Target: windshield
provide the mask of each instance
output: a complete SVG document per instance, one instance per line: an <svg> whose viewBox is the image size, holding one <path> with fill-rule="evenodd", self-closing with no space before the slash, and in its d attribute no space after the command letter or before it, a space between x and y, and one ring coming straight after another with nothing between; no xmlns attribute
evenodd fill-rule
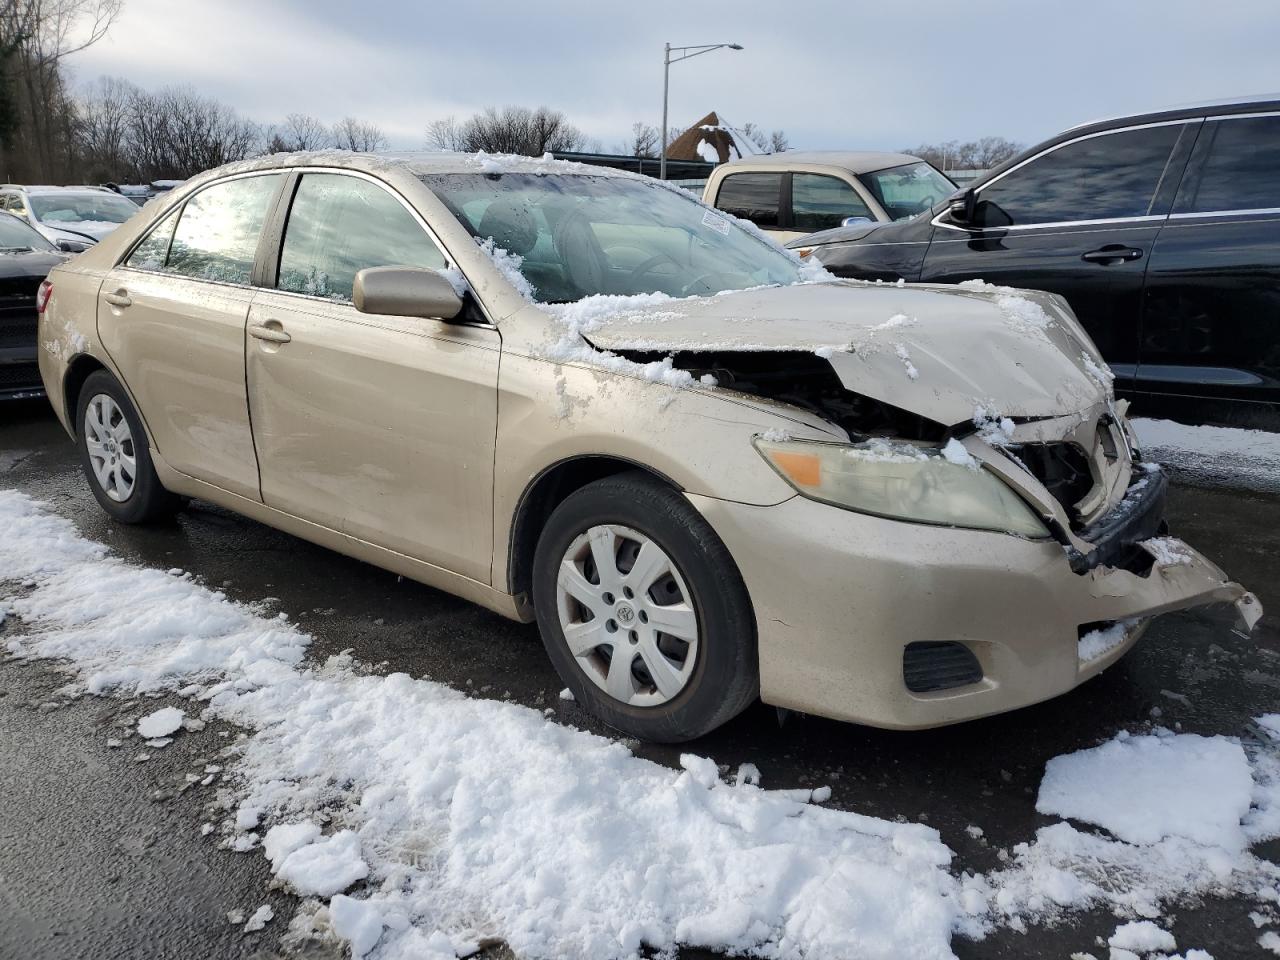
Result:
<svg viewBox="0 0 1280 960"><path fill-rule="evenodd" d="M924 160L912 163L863 174L858 177L893 220L906 219L924 211L951 195L957 188L952 181Z"/></svg>
<svg viewBox="0 0 1280 960"><path fill-rule="evenodd" d="M675 296L701 295L768 284L790 284L799 281L799 265L784 252L750 233L731 220L670 188L625 176L507 174L442 174L422 178L478 240L492 238L494 245L520 258L519 270L534 290L535 300L550 303L572 302L597 294L626 295L660 292Z"/></svg>
<svg viewBox="0 0 1280 960"><path fill-rule="evenodd" d="M38 221L52 225L88 222L122 224L138 211L137 205L118 195L105 192L65 192L29 195L30 207Z"/></svg>
<svg viewBox="0 0 1280 960"><path fill-rule="evenodd" d="M14 252L32 250L49 251L57 249L40 234L23 222L8 214L0 214L0 252Z"/></svg>

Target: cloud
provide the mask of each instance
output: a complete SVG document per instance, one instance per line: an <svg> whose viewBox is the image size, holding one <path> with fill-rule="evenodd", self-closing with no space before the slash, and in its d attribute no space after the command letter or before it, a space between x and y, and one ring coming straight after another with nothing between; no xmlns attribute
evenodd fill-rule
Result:
<svg viewBox="0 0 1280 960"><path fill-rule="evenodd" d="M622 4L499 0L462 5L386 0L353 7L348 0L236 0L179 6L160 0L130 0L106 40L73 59L80 79L117 74L147 87L186 82L265 123L302 111L332 122L349 113L379 123L398 147L420 147L428 120L508 103L557 107L607 147L624 138L633 120L660 120L663 43L741 42L743 52L718 51L674 66L671 73L671 123L684 125L715 109L730 121L788 130L793 147L892 149L921 142L995 134L1030 142L1085 120L1175 103L1265 90L1276 85L1270 41L1280 29L1280 7L1266 0L1239 0L1224 17L1191 0L1121 5L1047 5L1016 0L857 4L841 0L815 0L789 7L763 2Z"/></svg>

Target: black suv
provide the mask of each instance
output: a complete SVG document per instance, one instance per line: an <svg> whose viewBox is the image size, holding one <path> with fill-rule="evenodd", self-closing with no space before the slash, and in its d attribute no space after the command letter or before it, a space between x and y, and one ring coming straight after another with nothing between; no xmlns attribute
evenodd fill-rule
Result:
<svg viewBox="0 0 1280 960"><path fill-rule="evenodd" d="M48 271L66 259L51 243L24 222L7 213L0 212L0 400L44 396L44 389L37 363L37 293Z"/></svg>
<svg viewBox="0 0 1280 960"><path fill-rule="evenodd" d="M946 283L978 278L997 284L1052 291L1064 295L1113 368L1118 392L1134 398L1134 413L1165 415L1194 421L1280 429L1280 97L1166 110L1076 127L1015 157L953 197L912 220L880 226L854 225L814 234L791 242L843 277Z"/></svg>

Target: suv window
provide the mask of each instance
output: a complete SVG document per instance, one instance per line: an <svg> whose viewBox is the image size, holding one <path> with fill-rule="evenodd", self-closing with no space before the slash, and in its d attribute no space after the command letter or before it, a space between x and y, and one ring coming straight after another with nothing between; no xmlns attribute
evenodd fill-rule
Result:
<svg viewBox="0 0 1280 960"><path fill-rule="evenodd" d="M164 268L168 257L171 240L177 220L176 209L154 226L148 235L134 250L125 261L125 265L136 269L158 271Z"/></svg>
<svg viewBox="0 0 1280 960"><path fill-rule="evenodd" d="M1196 193L1185 212L1205 212L1280 208L1280 115L1215 121L1201 135L1211 134L1212 140Z"/></svg>
<svg viewBox="0 0 1280 960"><path fill-rule="evenodd" d="M752 222L762 227L778 227L782 173L741 173L729 175L722 183L716 198L716 207L735 216Z"/></svg>
<svg viewBox="0 0 1280 960"><path fill-rule="evenodd" d="M282 173L242 178L216 183L191 197L182 209L171 244L166 269L187 276L240 284L249 284L260 234L269 206L282 178Z"/></svg>
<svg viewBox="0 0 1280 960"><path fill-rule="evenodd" d="M846 217L865 217L871 220L876 219L860 196L851 185L833 176L795 172L792 176L792 208L794 229L810 232L838 227Z"/></svg>
<svg viewBox="0 0 1280 960"><path fill-rule="evenodd" d="M1035 159L979 191L976 212L977 225L989 227L1135 217L1148 215L1171 151L1183 125L1173 124L1099 135L1062 146Z"/></svg>
<svg viewBox="0 0 1280 960"><path fill-rule="evenodd" d="M363 268L395 265L441 269L447 266L444 256L403 204L386 190L366 180L340 174L317 173L303 175L293 201L284 240L277 286L281 290L350 301L355 274Z"/></svg>

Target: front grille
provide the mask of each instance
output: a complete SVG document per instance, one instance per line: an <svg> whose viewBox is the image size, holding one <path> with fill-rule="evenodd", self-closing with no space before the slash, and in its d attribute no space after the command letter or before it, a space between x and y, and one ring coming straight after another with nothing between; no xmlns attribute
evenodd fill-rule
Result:
<svg viewBox="0 0 1280 960"><path fill-rule="evenodd" d="M1067 442L1016 445L1007 448L1064 508L1074 520L1077 516L1075 506L1089 494L1095 482L1091 473L1088 455L1078 444Z"/></svg>
<svg viewBox="0 0 1280 960"><path fill-rule="evenodd" d="M0 347L31 346L35 342L37 322L35 289L28 293L16 295L0 295Z"/></svg>
<svg viewBox="0 0 1280 960"><path fill-rule="evenodd" d="M903 679L908 690L917 693L929 692L964 686L978 682L983 678L983 673L976 657L968 647L958 642L947 641L943 642L912 642L905 647L903 658Z"/></svg>

